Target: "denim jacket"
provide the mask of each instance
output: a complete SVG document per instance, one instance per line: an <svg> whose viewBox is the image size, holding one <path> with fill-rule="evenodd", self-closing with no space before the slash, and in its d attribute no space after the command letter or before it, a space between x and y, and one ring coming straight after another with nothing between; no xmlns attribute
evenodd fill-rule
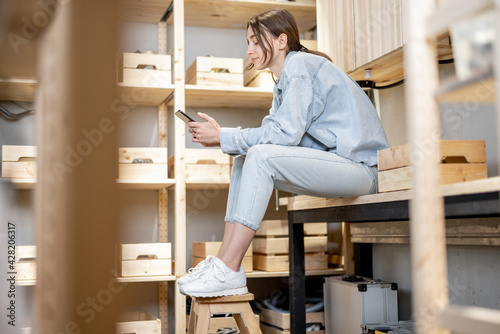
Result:
<svg viewBox="0 0 500 334"><path fill-rule="evenodd" d="M290 146L299 146L328 151L357 162L362 162L369 166L377 166L377 151L388 147L386 136L374 106L358 84L335 65L323 57L303 52L290 52L286 58L281 76L274 89L274 95L271 109L258 128L220 128L221 149L224 153L245 155L251 146L261 144L272 144Z"/></svg>

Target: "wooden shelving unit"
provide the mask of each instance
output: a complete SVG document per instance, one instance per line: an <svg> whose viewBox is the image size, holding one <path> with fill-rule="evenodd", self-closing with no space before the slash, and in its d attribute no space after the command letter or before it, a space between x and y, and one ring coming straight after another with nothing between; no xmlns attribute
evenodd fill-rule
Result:
<svg viewBox="0 0 500 334"><path fill-rule="evenodd" d="M174 86L170 85L166 87L143 87L130 85L122 83L118 83L118 94L125 94L130 96L133 102L138 105L151 106L158 106L165 101L169 100L173 94L174 90Z"/></svg>
<svg viewBox="0 0 500 334"><path fill-rule="evenodd" d="M173 275L168 275L166 276L154 276L134 277L118 277L116 278L116 282L123 283L128 283L149 282L164 282L175 281L177 276Z"/></svg>
<svg viewBox="0 0 500 334"><path fill-rule="evenodd" d="M269 272L263 271L255 270L246 274L247 278L259 278L280 277L289 277L289 271L275 272ZM334 268L336 269L313 270L305 271L305 276L319 276L338 275L342 275L346 273L343 268Z"/></svg>
<svg viewBox="0 0 500 334"><path fill-rule="evenodd" d="M316 23L316 0L299 0L291 2L281 3L274 0L217 0L213 1L197 0L184 0L185 22L185 26L194 26L235 29L246 29L246 21L256 13L278 7L285 7L293 14L297 21L300 31L304 32L313 29ZM167 22L171 24L171 19Z"/></svg>
<svg viewBox="0 0 500 334"><path fill-rule="evenodd" d="M269 109L271 105L273 94L271 90L254 87L219 87L190 85L186 85L185 97L186 99L186 105L190 107L204 107L233 108L256 109Z"/></svg>
<svg viewBox="0 0 500 334"><path fill-rule="evenodd" d="M466 79L460 80L456 77L448 79L440 85L435 95L439 102L463 102L466 98L473 97L475 102L488 103L495 103L497 99L495 89L495 82L493 69L489 69L484 71L477 73Z"/></svg>
<svg viewBox="0 0 500 334"><path fill-rule="evenodd" d="M175 179L169 178L170 179L155 180L141 179L117 180L117 182L120 186L121 189L132 190L157 190L165 188L172 188L175 184Z"/></svg>

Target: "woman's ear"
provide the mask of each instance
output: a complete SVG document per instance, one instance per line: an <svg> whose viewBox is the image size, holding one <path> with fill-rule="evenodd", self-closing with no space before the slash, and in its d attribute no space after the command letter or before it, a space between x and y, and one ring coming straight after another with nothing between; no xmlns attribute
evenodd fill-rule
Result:
<svg viewBox="0 0 500 334"><path fill-rule="evenodd" d="M278 38L278 46L280 50L288 48L287 47L287 42L288 38L286 34L284 33L282 33Z"/></svg>

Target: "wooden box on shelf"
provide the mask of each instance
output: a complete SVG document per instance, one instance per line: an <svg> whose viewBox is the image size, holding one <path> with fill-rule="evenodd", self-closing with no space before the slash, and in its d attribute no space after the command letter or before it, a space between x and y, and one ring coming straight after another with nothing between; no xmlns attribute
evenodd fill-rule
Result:
<svg viewBox="0 0 500 334"><path fill-rule="evenodd" d="M36 246L32 245L28 245L24 246L17 246L16 251L17 249L15 269L17 273L16 277L16 281L19 282L33 281L36 280Z"/></svg>
<svg viewBox="0 0 500 334"><path fill-rule="evenodd" d="M167 152L167 148L163 147L151 148L150 147L144 148L133 147L135 148L119 148L119 179L168 179Z"/></svg>
<svg viewBox="0 0 500 334"><path fill-rule="evenodd" d="M441 173L441 184L449 184L487 178L487 172L485 140L441 140L440 144L439 157ZM425 153L425 144L418 148L411 154L409 144L401 145L378 151L378 178L379 192L385 192L408 189L412 187L413 170L412 161L418 162L419 157Z"/></svg>
<svg viewBox="0 0 500 334"><path fill-rule="evenodd" d="M161 333L161 321L157 318L145 311L140 311L136 312L126 312L119 314L118 321L115 326L115 334L124 334L133 333L142 334L157 333Z"/></svg>
<svg viewBox="0 0 500 334"><path fill-rule="evenodd" d="M118 252L117 256L118 272L118 277L135 277L172 275L171 243L140 243L138 244L122 244L118 245Z"/></svg>
<svg viewBox="0 0 500 334"><path fill-rule="evenodd" d="M36 146L20 145L2 145L2 177L7 178L30 179L35 179L37 176L37 166L35 161L37 154Z"/></svg>
<svg viewBox="0 0 500 334"><path fill-rule="evenodd" d="M190 84L210 86L220 86L243 87L243 58L224 58L207 56L205 57L196 57L196 59L186 71L186 83Z"/></svg>
<svg viewBox="0 0 500 334"><path fill-rule="evenodd" d="M129 85L141 87L166 87L172 84L171 63L171 55L140 53L124 53L120 60L118 81Z"/></svg>
<svg viewBox="0 0 500 334"><path fill-rule="evenodd" d="M249 67L252 63L250 56L247 55L244 59L244 85L248 87L258 87L267 89L272 90L274 89L275 83L272 72L268 69L261 70L257 70L254 68L249 69Z"/></svg>
<svg viewBox="0 0 500 334"><path fill-rule="evenodd" d="M221 245L221 242L193 242L192 247L191 266L194 267L200 262L205 259L208 255L216 256ZM252 244L251 244L244 256L242 263L245 272L253 272L253 259Z"/></svg>
<svg viewBox="0 0 500 334"><path fill-rule="evenodd" d="M186 183L213 184L225 184L230 182L230 174L232 166L232 157L224 153L219 149L185 149L185 175ZM171 174L174 174L174 164L175 156L171 156L169 159L169 165L171 168Z"/></svg>
<svg viewBox="0 0 500 334"><path fill-rule="evenodd" d="M271 271L287 271L289 268L289 255L288 220L264 220L257 231L253 243L254 268L258 270ZM327 227L326 223L309 223L304 225L304 243L306 263L306 270L319 270L328 268L327 241Z"/></svg>
<svg viewBox="0 0 500 334"><path fill-rule="evenodd" d="M290 333L291 326L290 325L290 314L278 312L267 308L262 308L261 319L261 329L263 334L267 334ZM325 324L324 317L324 312L310 312L306 314L306 324L314 324L312 323L321 324L323 328ZM321 330L317 331L312 331L307 333L319 334L323 334L325 330Z"/></svg>

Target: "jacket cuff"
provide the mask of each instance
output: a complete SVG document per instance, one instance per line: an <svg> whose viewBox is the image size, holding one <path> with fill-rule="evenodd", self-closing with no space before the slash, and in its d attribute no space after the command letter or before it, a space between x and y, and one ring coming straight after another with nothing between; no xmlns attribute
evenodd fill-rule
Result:
<svg viewBox="0 0 500 334"><path fill-rule="evenodd" d="M239 128L220 128L220 142L222 151L227 154L238 154L239 152L236 141L236 133L238 129Z"/></svg>

